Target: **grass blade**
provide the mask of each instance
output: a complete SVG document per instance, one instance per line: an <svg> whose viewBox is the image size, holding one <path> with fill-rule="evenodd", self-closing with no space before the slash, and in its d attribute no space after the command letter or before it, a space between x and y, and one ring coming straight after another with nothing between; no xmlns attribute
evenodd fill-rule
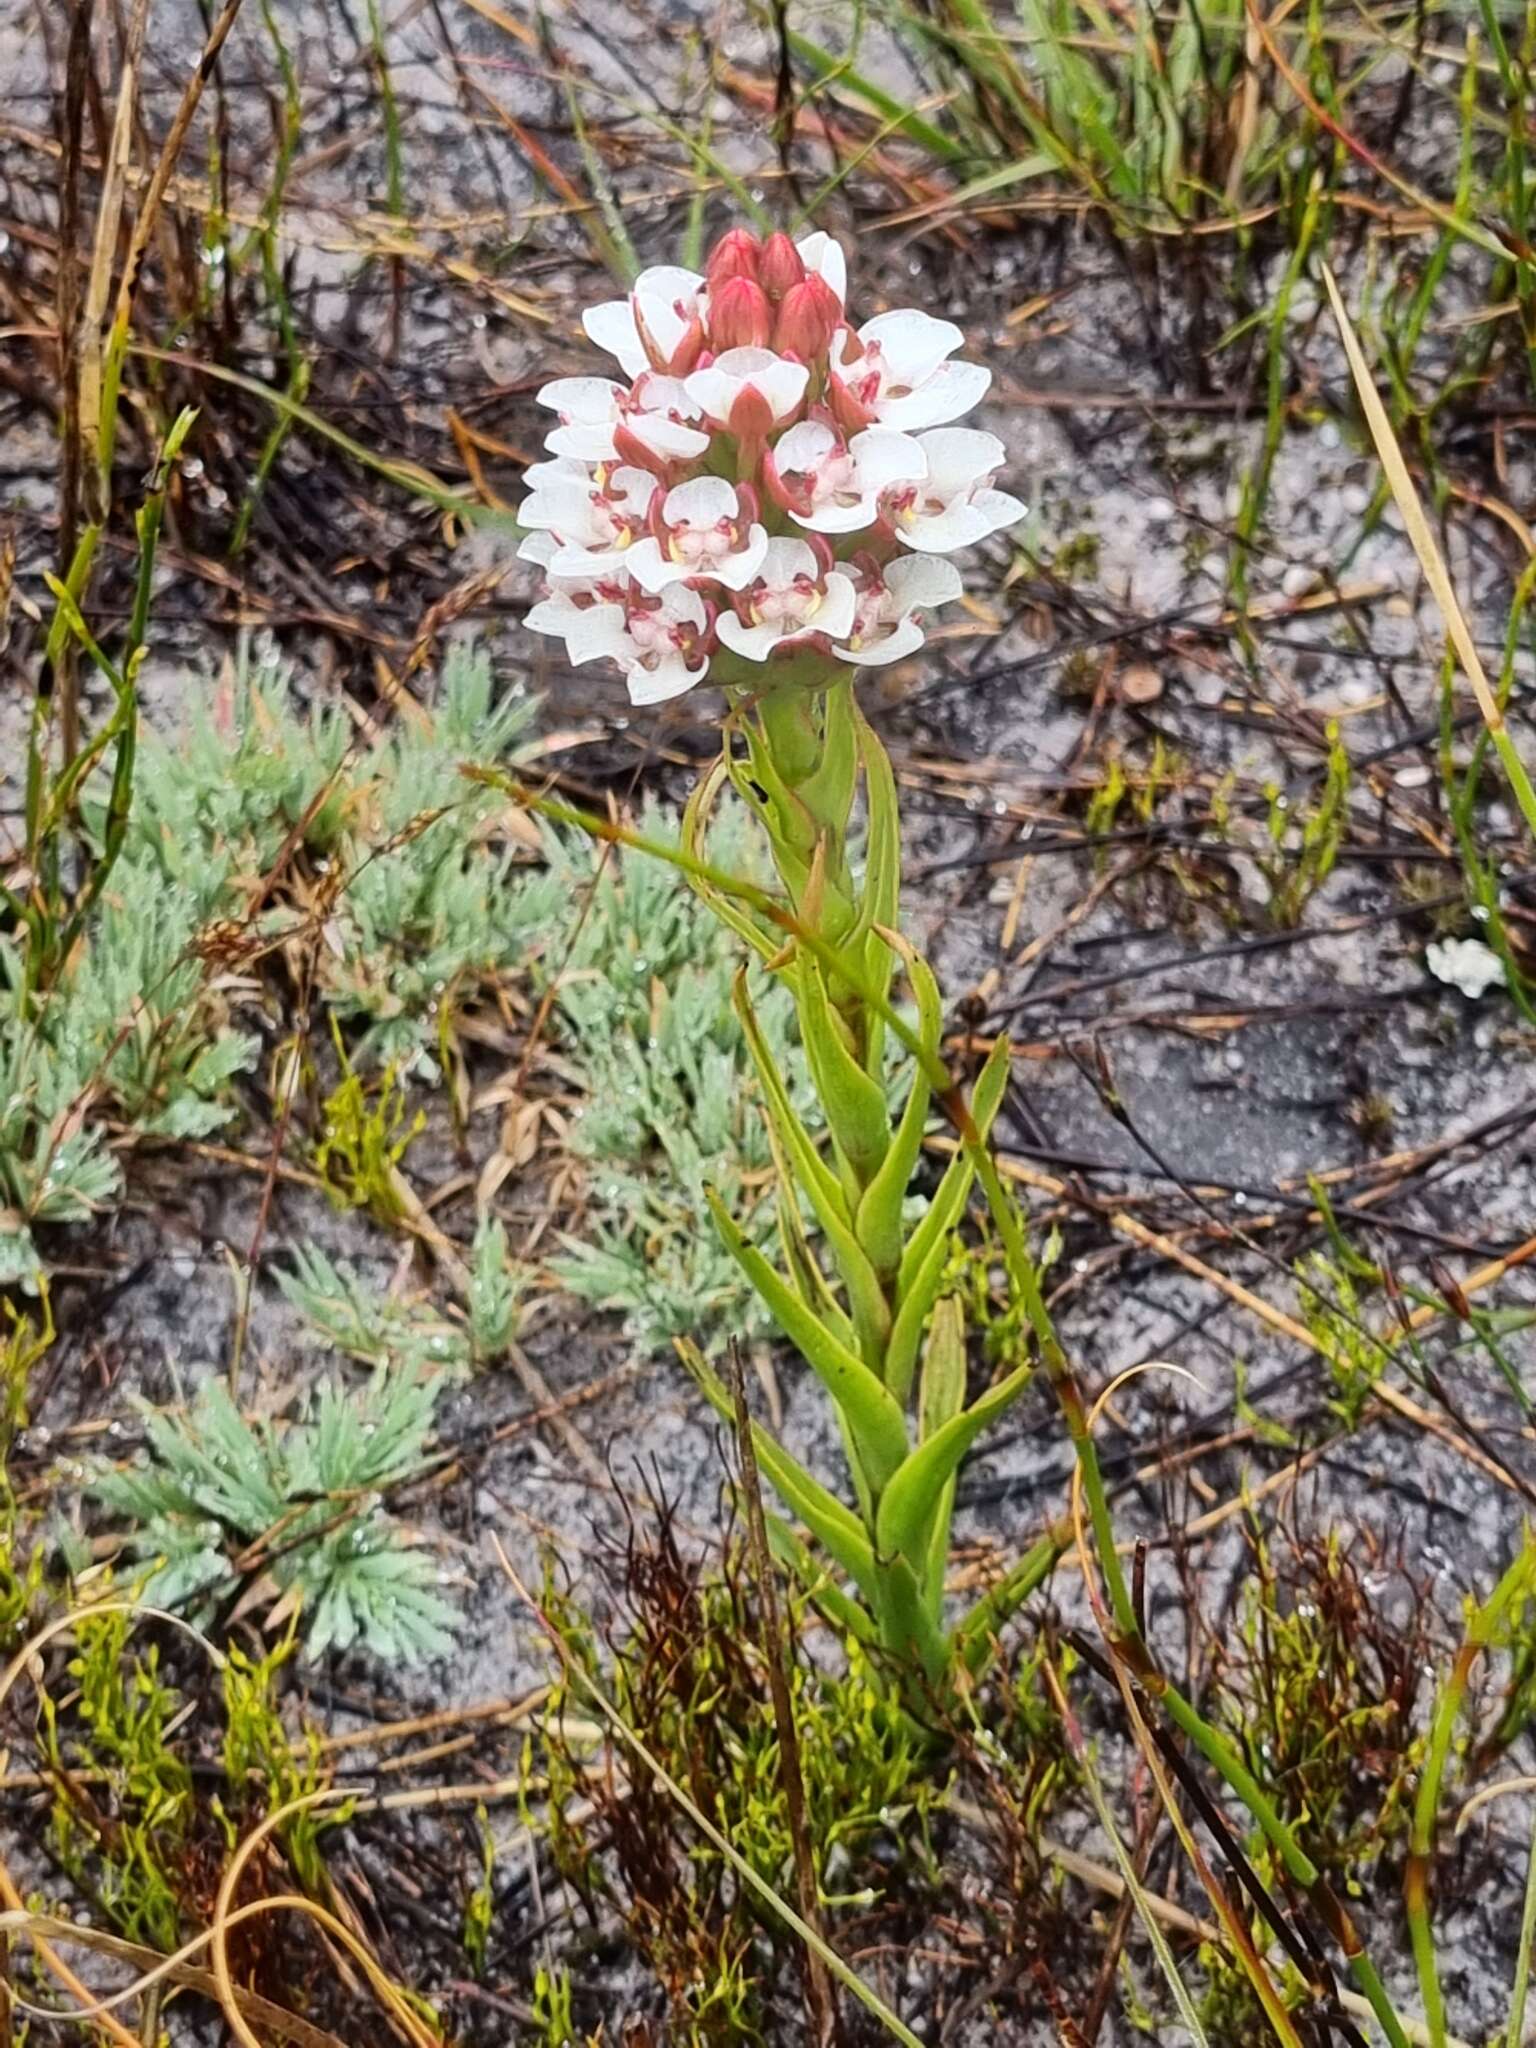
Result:
<svg viewBox="0 0 1536 2048"><path fill-rule="evenodd" d="M1364 412L1395 501L1449 637L1504 768L1528 828L1536 838L1536 792L1508 730L1502 709L1490 688L1472 636L1458 602L1440 548L1422 506L1385 409L1378 394L1331 269L1325 263L1321 270Z"/></svg>

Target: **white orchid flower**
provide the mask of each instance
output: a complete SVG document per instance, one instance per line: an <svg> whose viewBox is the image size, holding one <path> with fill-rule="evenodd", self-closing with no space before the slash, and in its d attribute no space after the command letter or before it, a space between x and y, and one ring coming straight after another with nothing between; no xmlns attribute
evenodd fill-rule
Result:
<svg viewBox="0 0 1536 2048"><path fill-rule="evenodd" d="M560 626L544 628L562 633L571 665L610 658L623 670L631 703L643 706L671 700L704 680L709 668L704 646L710 627L710 612L700 595L685 585L675 585L655 597L630 588L621 601L601 602L563 616Z"/></svg>
<svg viewBox="0 0 1536 2048"><path fill-rule="evenodd" d="M638 540L630 550L625 565L643 589L654 593L684 579L706 578L739 592L758 574L769 542L766 530L756 519L755 494L716 476L702 476L672 488L662 501L657 522L662 530Z"/></svg>
<svg viewBox="0 0 1536 2048"><path fill-rule="evenodd" d="M857 614L847 639L835 649L841 659L858 666L883 666L915 652L926 639L920 613L960 597L964 585L958 571L950 562L923 555L903 555L882 570L870 567L857 589Z"/></svg>
<svg viewBox="0 0 1536 2048"><path fill-rule="evenodd" d="M526 472L536 487L518 514L524 528L553 533L560 544L546 566L551 575L575 578L599 578L622 568L629 547L643 530L658 483L648 471L624 466L593 473L580 463L566 458L533 466Z"/></svg>
<svg viewBox="0 0 1536 2048"><path fill-rule="evenodd" d="M788 647L809 663L792 671L794 685L839 662L872 667L901 660L922 647L926 612L960 595L960 578L939 556L984 539L1023 516L1024 506L994 486L1005 448L995 436L950 425L988 391L990 372L961 358L961 328L917 309L886 312L853 331L847 320L847 264L841 245L824 233L759 235L737 227L714 245L705 273L667 265L643 271L628 296L590 310L585 332L619 360L612 376L561 377L544 384L537 397L559 417L546 439L550 458L528 469L519 556L542 569L545 585L526 622L564 640L573 663L612 658L624 670L635 703L660 702L700 683L717 649L761 664ZM728 683L743 681L739 666L727 663Z"/></svg>
<svg viewBox="0 0 1536 2048"><path fill-rule="evenodd" d="M710 436L689 422L698 418L698 408L689 398L681 380L645 370L629 389L609 380L592 377L561 378L543 386L537 395L538 402L560 413L561 424L546 437L546 446L554 456L598 463L618 460L622 452L616 436L626 430L644 449L663 462L692 461L708 451Z"/></svg>
<svg viewBox="0 0 1536 2048"><path fill-rule="evenodd" d="M792 425L771 451L770 489L776 479L783 488L775 494L799 526L825 533L851 533L873 525L879 515L879 496L890 488L924 478L927 462L915 438L884 428L865 429L845 444L831 428L815 420Z"/></svg>
<svg viewBox="0 0 1536 2048"><path fill-rule="evenodd" d="M848 360L831 365L830 398L834 409L850 425L874 422L907 433L955 420L978 404L990 386L991 372L982 365L948 360L965 339L959 327L912 308L882 313L858 329L856 353Z"/></svg>
<svg viewBox="0 0 1536 2048"><path fill-rule="evenodd" d="M915 437L926 461L926 478L917 484L900 484L885 494L883 508L903 545L923 553L945 553L975 543L1023 518L1027 507L1009 494L992 489L992 481L1006 454L1002 441L990 433L968 428L939 428Z"/></svg>
<svg viewBox="0 0 1536 2048"><path fill-rule="evenodd" d="M745 431L744 420L757 432L765 432L787 419L801 404L809 378L808 365L779 356L769 349L745 347L725 350L708 365L695 370L684 379L688 396L709 420L720 426Z"/></svg>
<svg viewBox="0 0 1536 2048"><path fill-rule="evenodd" d="M631 584L621 569L599 578L557 578L552 570L561 545L552 532L541 530L527 534L518 547L518 558L538 564L546 573L545 595L526 612L524 623L529 629L568 639L578 620L596 605L624 605Z"/></svg>
<svg viewBox="0 0 1536 2048"><path fill-rule="evenodd" d="M857 606L854 584L843 571L825 568L823 559L808 542L778 536L769 540L757 577L738 598L736 611L722 611L715 626L722 646L747 659L763 663L780 645L816 634L838 641L845 637L854 624Z"/></svg>
<svg viewBox="0 0 1536 2048"><path fill-rule="evenodd" d="M705 280L695 272L674 266L657 266L641 272L627 298L609 301L587 310L582 319L585 332L598 347L615 356L627 376L635 378L650 368L678 373L692 366L701 346Z"/></svg>

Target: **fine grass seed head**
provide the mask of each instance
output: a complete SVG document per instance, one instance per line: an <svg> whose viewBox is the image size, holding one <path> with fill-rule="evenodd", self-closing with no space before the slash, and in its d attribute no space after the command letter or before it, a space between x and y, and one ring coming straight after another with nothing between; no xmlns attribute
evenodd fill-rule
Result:
<svg viewBox="0 0 1536 2048"><path fill-rule="evenodd" d="M1358 1896L1374 1864L1402 1849L1409 1825L1414 1787L1423 1758L1426 1672L1434 1669L1438 1647L1430 1636L1426 1592L1377 1538L1363 1533L1352 1546L1335 1531L1321 1537L1252 1537L1253 1563L1243 1588L1237 1630L1215 1640L1220 1718L1257 1775L1303 1832L1310 1853Z"/></svg>

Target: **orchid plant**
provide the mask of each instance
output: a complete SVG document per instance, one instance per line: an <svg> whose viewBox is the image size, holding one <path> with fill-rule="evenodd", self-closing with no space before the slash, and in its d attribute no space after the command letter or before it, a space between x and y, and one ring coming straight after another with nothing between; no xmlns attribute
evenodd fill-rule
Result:
<svg viewBox="0 0 1536 2048"><path fill-rule="evenodd" d="M643 272L628 297L590 310L584 327L628 379L560 378L539 394L559 418L524 509L522 555L542 567L547 584L527 623L563 639L571 662L616 662L637 705L657 704L709 682L725 695L722 751L690 797L675 865L793 996L806 1063L826 1121L825 1150L800 1116L757 1023L744 967L734 997L759 1078L779 1180L782 1257L776 1264L712 1201L724 1244L833 1401L852 1479L849 1505L754 1424L756 1458L792 1517L771 1524L777 1548L833 1619L883 1651L918 1711L985 1663L1001 1621L1047 1575L1074 1532L1093 1554L1085 1582L1123 1686L1195 1748L1243 1803L1337 1947L1392 2048L1408 2048L1408 2037L1350 1915L1254 1771L1154 1660L1120 1557L1087 1408L1055 1332L1021 1223L986 1142L1008 1076L1008 1044L999 1038L967 1095L941 1056L941 1001L932 969L899 930L899 814L892 766L853 694L858 670L905 659L923 644L925 615L962 594L950 555L1015 524L1025 508L993 483L1005 451L993 434L953 424L987 393L988 370L958 357L960 329L917 310L888 311L854 328L846 315L846 259L827 234L766 239L735 229L715 246L703 275L670 266ZM976 1438L1021 1392L1028 1364L969 1399L963 1305L944 1285L951 1240L975 1179L983 1190L1027 1328L1073 1446L1083 1520L1051 1530L967 1616L946 1627L945 1583L956 1472ZM711 809L728 785L764 829L781 888L769 893L712 867L705 852ZM954 1155L915 1225L907 1207L931 1107L940 1108L958 1135ZM683 1355L722 1416L734 1404L694 1346ZM893 1109L886 1068L892 1038L912 1057L904 1094ZM612 839L637 836L545 801L544 808ZM865 849L856 863L849 836L862 793ZM891 1004L898 976L913 997L915 1025Z"/></svg>
<svg viewBox="0 0 1536 2048"><path fill-rule="evenodd" d="M942 1295L952 1236L972 1183L973 1155L956 1156L915 1228L905 1219L940 1062L941 1002L931 968L899 933L899 819L891 765L853 695L856 671L905 659L922 646L926 614L962 595L951 553L1014 524L1025 507L993 484L1005 452L995 435L952 424L986 394L990 372L959 357L961 330L918 310L888 311L854 329L846 316L846 259L829 235L761 240L738 229L716 244L703 275L670 266L643 272L628 297L589 310L583 325L628 380L560 377L538 394L558 419L522 510L522 556L542 569L546 587L527 624L562 639L572 664L605 659L621 668L634 704L656 705L708 682L726 693L725 747L688 806L685 844L700 860L695 885L793 992L803 1046L828 1130L825 1152L802 1120L758 1026L744 972L735 999L757 1068L782 1186L782 1263L772 1263L716 1200L717 1227L773 1317L829 1391L853 1480L849 1505L761 1431L757 1457L795 1521L811 1532L834 1577L781 1519L775 1538L840 1618L930 1689L984 1656L1001 1614L1046 1568L1041 1554L957 1628L945 1629L944 1586L956 1469L974 1439L1022 1390L1024 1367L969 1401L960 1306ZM729 783L763 826L786 901L791 939L708 878L701 855L715 798ZM981 1134L995 1112L1008 1066L1000 1047L978 1080L969 1114ZM894 1026L917 1056L897 1109L886 1086L887 1038ZM683 1347L695 1374L723 1412L728 1397L693 1346ZM849 833L862 789L866 852L857 873ZM915 998L916 1028L891 1008L898 973ZM807 1240L805 1213L819 1226L822 1255Z"/></svg>

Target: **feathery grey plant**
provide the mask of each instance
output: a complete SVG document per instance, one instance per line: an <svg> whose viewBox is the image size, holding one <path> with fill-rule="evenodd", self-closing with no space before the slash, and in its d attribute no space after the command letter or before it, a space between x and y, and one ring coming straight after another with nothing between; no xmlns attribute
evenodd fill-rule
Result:
<svg viewBox="0 0 1536 2048"><path fill-rule="evenodd" d="M439 1569L430 1553L409 1543L406 1526L383 1506L382 1491L421 1470L440 1381L402 1366L383 1368L358 1392L327 1380L305 1413L284 1428L267 1419L246 1421L219 1380L206 1380L189 1412L169 1415L139 1401L148 1447L141 1464L100 1473L90 1490L95 1499L130 1525L125 1542L130 1555L151 1567L142 1592L151 1603L183 1609L203 1621L240 1592L247 1577L263 1571L302 1612L307 1656L358 1647L378 1657L415 1662L450 1649L457 1613L436 1589Z"/></svg>
<svg viewBox="0 0 1536 2048"><path fill-rule="evenodd" d="M230 1026L226 1001L193 951L202 913L190 891L171 886L140 847L124 851L82 946L42 997L28 994L16 944L0 939L0 1285L28 1285L39 1267L32 1226L83 1221L120 1191L121 1173L94 1112L111 1111L147 1136L204 1137L227 1121L235 1109L230 1084L256 1059L256 1040Z"/></svg>
<svg viewBox="0 0 1536 2048"><path fill-rule="evenodd" d="M500 1360L517 1337L528 1272L510 1256L505 1228L499 1219L487 1217L478 1226L471 1252L466 1318L457 1321L444 1315L430 1302L393 1300L365 1281L351 1265L335 1263L316 1246L295 1245L292 1251L293 1268L276 1274L282 1292L308 1323L313 1341L375 1367L392 1364L459 1377Z"/></svg>
<svg viewBox="0 0 1536 2048"><path fill-rule="evenodd" d="M656 861L614 854L602 867L558 983L558 1008L587 1096L570 1134L572 1149L590 1164L590 1206L579 1236L570 1232L552 1270L579 1297L624 1314L627 1334L645 1348L662 1349L686 1335L714 1354L731 1335L766 1336L772 1323L713 1227L704 1189L722 1190L752 1241L766 1247L778 1229L771 1153L751 1056L731 997L740 959L730 933ZM758 1018L802 1115L818 1122L813 1091L795 1039L793 1002L785 989L760 977ZM547 835L549 870L575 889L592 877L591 845ZM749 872L755 850L745 812L723 810L715 835L725 861ZM643 829L660 843L676 843L676 824L650 808Z"/></svg>
<svg viewBox="0 0 1536 2048"><path fill-rule="evenodd" d="M363 1056L430 1063L441 995L522 962L549 928L560 902L551 879L480 843L496 799L462 779L462 763L505 760L527 730L534 707L516 692L495 703L489 661L461 650L449 655L433 720L404 723L350 760L351 722L335 707L297 708L291 676L270 654L250 657L208 689L194 692L189 726L175 742L145 733L123 849L74 953L42 998L30 992L18 940L0 937L0 1285L30 1285L39 1265L33 1226L83 1221L118 1195L122 1177L99 1120L105 1111L149 1137L205 1137L230 1121L237 1107L231 1084L255 1063L259 1042L230 1021L236 984L209 970L197 947L208 924L244 918L250 881L266 872L302 820L311 855L341 863L344 879L320 955L321 995L340 1015L363 1022ZM89 787L81 799L87 829L99 839L106 829L106 791ZM278 906L264 915L269 936L294 925L294 911Z"/></svg>

